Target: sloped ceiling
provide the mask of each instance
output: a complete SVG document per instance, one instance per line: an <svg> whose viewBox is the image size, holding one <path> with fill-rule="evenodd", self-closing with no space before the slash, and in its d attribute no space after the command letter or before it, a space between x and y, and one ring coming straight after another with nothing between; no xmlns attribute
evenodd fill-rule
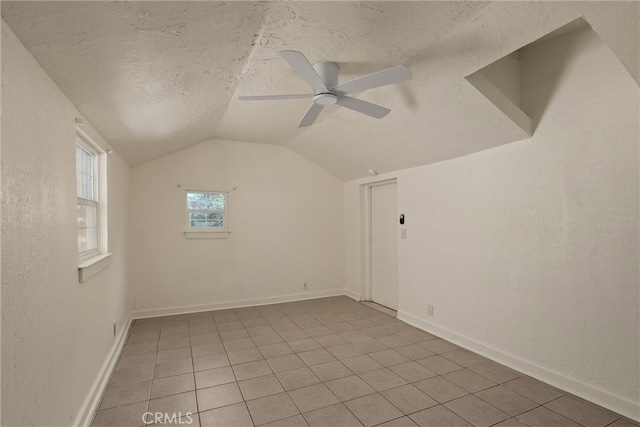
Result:
<svg viewBox="0 0 640 427"><path fill-rule="evenodd" d="M464 77L583 15L638 81L638 2L427 2L1 2L3 18L48 73L85 116L128 163L134 166L212 138L282 145L314 161L344 181L364 176L370 167L383 172L445 160L522 139L522 130L471 86ZM300 130L296 126L311 101L238 102L239 95L302 93L310 91L278 55L283 48L302 51L311 62L330 61L339 63L341 82L399 64L409 65L415 77L411 81L364 92L357 97L389 107L393 112L379 121L336 106L326 108L314 126Z"/></svg>

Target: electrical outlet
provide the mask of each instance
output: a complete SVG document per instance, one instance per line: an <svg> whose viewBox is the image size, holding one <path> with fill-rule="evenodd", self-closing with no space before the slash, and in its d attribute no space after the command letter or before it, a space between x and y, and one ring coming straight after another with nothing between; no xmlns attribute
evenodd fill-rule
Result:
<svg viewBox="0 0 640 427"><path fill-rule="evenodd" d="M303 289L306 290L307 290L308 286L309 285L305 282L304 284L303 282Z"/></svg>
<svg viewBox="0 0 640 427"><path fill-rule="evenodd" d="M433 315L434 317L434 306L430 304L428 304L427 307L427 315L432 317Z"/></svg>
<svg viewBox="0 0 640 427"><path fill-rule="evenodd" d="M114 322L113 325L113 334L114 338L116 335L117 326L116 328L116 322Z"/></svg>

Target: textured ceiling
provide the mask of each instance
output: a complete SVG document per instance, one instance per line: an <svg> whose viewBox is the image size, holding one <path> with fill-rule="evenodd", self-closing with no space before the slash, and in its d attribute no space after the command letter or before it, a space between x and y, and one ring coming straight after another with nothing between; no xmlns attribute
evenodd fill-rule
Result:
<svg viewBox="0 0 640 427"><path fill-rule="evenodd" d="M345 181L365 175L370 167L382 172L444 160L522 139L522 131L469 84L464 77L573 20L583 15L638 80L638 2L264 2L1 2L3 19L81 112L131 165L136 165L212 138L284 145L315 162ZM282 49L301 50L311 62L332 61L340 65L340 82L399 64L409 65L415 78L407 82L363 92L358 97L393 109L387 117L379 121L336 106L325 108L318 121L310 128L295 127L311 102L307 100L260 102L238 101L236 96L309 92L305 84L277 54Z"/></svg>

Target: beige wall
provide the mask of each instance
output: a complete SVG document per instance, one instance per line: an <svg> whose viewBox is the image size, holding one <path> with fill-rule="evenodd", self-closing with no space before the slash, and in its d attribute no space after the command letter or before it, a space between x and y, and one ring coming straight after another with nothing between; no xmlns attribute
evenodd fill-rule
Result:
<svg viewBox="0 0 640 427"><path fill-rule="evenodd" d="M523 104L539 123L533 138L446 162L389 173L376 179L398 178L398 211L406 216L407 239L399 241L399 317L433 332L629 416L637 417L639 371L638 168L639 121L638 86L606 45L589 29L539 46L522 54ZM346 288L351 294L363 293L363 222L361 212L361 186L371 178L345 183L345 216ZM427 304L434 305L434 317L427 317Z"/></svg>
<svg viewBox="0 0 640 427"><path fill-rule="evenodd" d="M272 145L211 140L132 169L131 217L132 221L132 280L135 285L135 316L143 316L219 308L339 294L344 291L343 258L342 184L325 170L284 148ZM227 239L185 239L185 189L230 191L229 218L231 233ZM303 290L305 281L309 289Z"/></svg>
<svg viewBox="0 0 640 427"><path fill-rule="evenodd" d="M2 426L44 425L74 425L83 408L115 343L112 326L117 321L119 331L123 330L131 309L131 298L127 280L129 179L130 169L115 153L108 157L109 243L112 258L108 267L84 283L79 283L76 228L75 129L74 119L80 116L71 101L66 98L2 21L2 357ZM100 146L107 147L106 142L87 124L84 129Z"/></svg>

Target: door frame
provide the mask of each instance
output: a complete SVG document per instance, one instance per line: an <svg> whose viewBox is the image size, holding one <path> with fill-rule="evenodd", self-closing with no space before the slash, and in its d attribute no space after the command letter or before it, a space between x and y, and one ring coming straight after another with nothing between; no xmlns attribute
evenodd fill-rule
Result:
<svg viewBox="0 0 640 427"><path fill-rule="evenodd" d="M364 250L363 276L364 280L362 296L362 300L367 301L372 301L372 224L372 199L371 195L373 187L391 184L396 184L396 199L397 197L397 178L391 178L378 181L370 182L362 185L363 204L362 202L364 220L363 239L362 245ZM398 257L396 252L396 264L398 261ZM396 207L397 210L397 202Z"/></svg>

